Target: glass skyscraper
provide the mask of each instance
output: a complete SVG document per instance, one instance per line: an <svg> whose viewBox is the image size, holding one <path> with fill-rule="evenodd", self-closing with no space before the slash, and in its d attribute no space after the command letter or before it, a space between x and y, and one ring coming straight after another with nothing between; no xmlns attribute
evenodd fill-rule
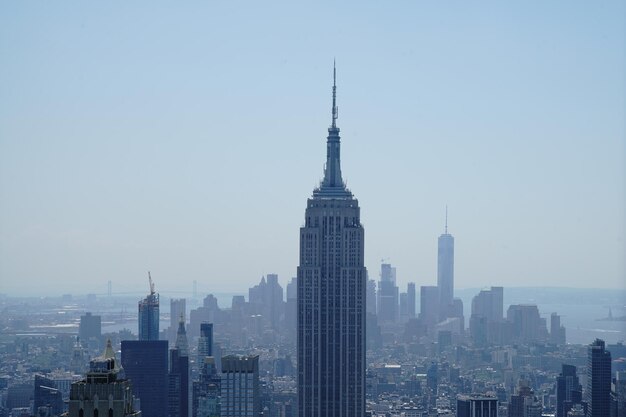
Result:
<svg viewBox="0 0 626 417"><path fill-rule="evenodd" d="M361 224L358 201L346 187L341 175L340 162L340 137L337 125L336 86L334 82L333 91L332 124L328 130L327 145L327 156L323 180L307 203L304 226L300 230L300 252L298 272L298 397L299 417L326 416L361 417L365 414L365 328L367 275L364 263L364 230Z"/></svg>
<svg viewBox="0 0 626 417"><path fill-rule="evenodd" d="M151 278L149 275L150 285L150 293L142 300L138 303L138 326L139 340L159 340L159 294L155 292Z"/></svg>
<svg viewBox="0 0 626 417"><path fill-rule="evenodd" d="M588 409L587 414L588 417L605 417L610 415L611 375L611 355L609 351L605 350L605 342L597 338L588 348L587 380L586 399Z"/></svg>

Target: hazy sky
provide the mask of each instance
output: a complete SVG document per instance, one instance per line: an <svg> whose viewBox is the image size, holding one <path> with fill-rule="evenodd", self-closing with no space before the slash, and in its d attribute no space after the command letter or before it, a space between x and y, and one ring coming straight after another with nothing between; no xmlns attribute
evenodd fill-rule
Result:
<svg viewBox="0 0 626 417"><path fill-rule="evenodd" d="M449 230L456 238L456 287L513 286L625 287L625 38L626 4L622 1L591 1L511 2L254 2L223 1L141 2L7 1L0 3L0 292L15 294L105 293L108 279L116 292L147 291L146 271L150 269L159 291L190 290L195 279L200 292L245 291L264 274L276 272L283 286L295 274L298 261L298 235L308 197L321 178L331 107L332 60L337 58L339 119L344 177L360 203L366 236L366 263L371 278L378 279L381 258L397 266L399 283L436 284L436 238L443 232L445 205L449 205Z"/></svg>

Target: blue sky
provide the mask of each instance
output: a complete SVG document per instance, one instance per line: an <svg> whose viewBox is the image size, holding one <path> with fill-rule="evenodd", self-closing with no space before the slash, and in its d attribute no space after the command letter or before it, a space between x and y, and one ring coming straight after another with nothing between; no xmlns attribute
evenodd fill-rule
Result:
<svg viewBox="0 0 626 417"><path fill-rule="evenodd" d="M443 230L445 204L449 205L449 229L456 239L456 287L549 285L554 286L623 288L625 284L625 37L626 5L620 1L507 2L366 2L298 4L291 2L38 2L0 3L0 293L105 292L108 279L117 291L144 290L149 269L161 291L191 288L195 279L201 292L244 291L263 274L276 272L283 284L296 273L299 231L307 199L322 175L331 105L332 60L337 58L339 119L344 178L360 202L366 234L366 263L371 278L378 278L381 258L397 266L399 282L436 283L436 239Z"/></svg>

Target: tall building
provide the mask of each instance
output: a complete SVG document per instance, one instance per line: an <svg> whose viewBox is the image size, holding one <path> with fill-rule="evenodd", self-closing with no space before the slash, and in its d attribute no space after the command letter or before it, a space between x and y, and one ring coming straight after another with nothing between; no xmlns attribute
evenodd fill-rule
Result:
<svg viewBox="0 0 626 417"><path fill-rule="evenodd" d="M298 272L298 417L325 416L362 417L365 413L365 334L367 273L364 264L364 230L361 224L359 202L347 188L342 178L340 164L340 131L337 126L336 87L334 82L333 93L332 124L328 130L327 145L327 157L323 180L307 203L305 214L305 224L300 230L300 252Z"/></svg>
<svg viewBox="0 0 626 417"><path fill-rule="evenodd" d="M564 345L566 342L566 332L565 327L561 325L560 319L560 315L556 313L552 313L550 321L550 342L556 345Z"/></svg>
<svg viewBox="0 0 626 417"><path fill-rule="evenodd" d="M200 324L200 336L198 340L198 364L202 364L204 362L204 358L208 356L213 356L213 324L205 322Z"/></svg>
<svg viewBox="0 0 626 417"><path fill-rule="evenodd" d="M170 343L174 345L179 327L179 322L182 316L183 320L187 319L186 318L186 298L176 299L172 298L170 301L170 325L167 332L167 337Z"/></svg>
<svg viewBox="0 0 626 417"><path fill-rule="evenodd" d="M71 387L69 403L69 417L141 417L141 412L133 409L133 387L128 380L118 377L119 368L117 364L109 341L104 355L91 361L85 380L73 383Z"/></svg>
<svg viewBox="0 0 626 417"><path fill-rule="evenodd" d="M63 414L63 397L61 392L57 387L53 380L42 375L36 374L34 381L34 398L33 411L35 415L39 415L40 408L46 409L44 415L55 416Z"/></svg>
<svg viewBox="0 0 626 417"><path fill-rule="evenodd" d="M188 351L188 344L183 316L181 315L178 327L175 348L170 350L169 370L168 381L168 411L169 417L189 417L189 402L190 397L189 385L190 375Z"/></svg>
<svg viewBox="0 0 626 417"><path fill-rule="evenodd" d="M437 279L437 286L439 290L439 317L442 321L450 316L450 310L453 304L454 292L454 239L452 235L448 233L447 214L447 206L446 208L446 221L444 234L440 235L438 239L438 256Z"/></svg>
<svg viewBox="0 0 626 417"><path fill-rule="evenodd" d="M259 379L259 356L240 356L230 355L222 358L222 365L220 417L260 417L261 413Z"/></svg>
<svg viewBox="0 0 626 417"><path fill-rule="evenodd" d="M577 375L576 366L572 365L564 364L562 366L562 371L557 378L556 387L556 417L567 417L568 412L572 409L574 404L580 404L582 400L582 388Z"/></svg>
<svg viewBox="0 0 626 417"><path fill-rule="evenodd" d="M397 321L399 314L399 290L396 284L396 268L389 264L383 263L381 266L380 280L378 284L377 299L377 309L378 319L382 322L393 322Z"/></svg>
<svg viewBox="0 0 626 417"><path fill-rule="evenodd" d="M376 282L375 280L367 280L366 299L366 310L368 314L377 314L377 304L376 299L377 295Z"/></svg>
<svg viewBox="0 0 626 417"><path fill-rule="evenodd" d="M519 305L510 305L507 311L507 320L512 324L513 340L522 343L528 343L540 341L545 341L547 337L547 330L545 320L541 319L537 305L532 305L521 304Z"/></svg>
<svg viewBox="0 0 626 417"><path fill-rule="evenodd" d="M192 417L220 417L220 384L221 380L216 368L215 359L211 356L207 356L203 358L200 368L199 379L193 383Z"/></svg>
<svg viewBox="0 0 626 417"><path fill-rule="evenodd" d="M149 272L150 294L144 299L139 302L138 307L138 314L139 340L147 340L145 341L159 340L159 294L155 292L154 285Z"/></svg>
<svg viewBox="0 0 626 417"><path fill-rule="evenodd" d="M425 326L432 327L438 320L439 308L439 289L435 286L420 286L420 319Z"/></svg>
<svg viewBox="0 0 626 417"><path fill-rule="evenodd" d="M168 342L164 340L140 340L136 341L121 341L121 362L127 378L131 381L134 394L140 401L140 407L144 416L157 417L167 417L168 383Z"/></svg>
<svg viewBox="0 0 626 417"><path fill-rule="evenodd" d="M265 277L262 277L261 282L257 285L249 288L249 303L255 314L260 314L271 329L277 331L280 327L280 319L284 309L283 302L283 288L278 282L278 274L269 274Z"/></svg>
<svg viewBox="0 0 626 417"><path fill-rule="evenodd" d="M588 417L605 417L610 415L611 371L611 353L605 349L605 342L597 338L588 348L587 375L587 387L585 397L588 409L587 414Z"/></svg>
<svg viewBox="0 0 626 417"><path fill-rule="evenodd" d="M94 343L101 349L99 345L101 337L101 316L94 315L90 312L86 312L86 314L81 316L80 320L79 329L79 338L84 347L91 343Z"/></svg>
<svg viewBox="0 0 626 417"><path fill-rule="evenodd" d="M286 334L290 342L295 343L296 339L297 329L297 278L293 277L291 281L287 284L286 289L285 319Z"/></svg>
<svg viewBox="0 0 626 417"><path fill-rule="evenodd" d="M412 318L416 317L416 287L415 283L411 282L410 281L407 285L407 292L408 314L408 318Z"/></svg>
<svg viewBox="0 0 626 417"><path fill-rule="evenodd" d="M498 400L494 397L479 395L461 395L457 397L457 417L498 417Z"/></svg>
<svg viewBox="0 0 626 417"><path fill-rule="evenodd" d="M470 334L475 344L479 346L485 345L488 343L493 343L499 339L494 333L499 327L494 324L502 322L503 318L503 287L492 287L488 290L481 290L472 300L470 323Z"/></svg>

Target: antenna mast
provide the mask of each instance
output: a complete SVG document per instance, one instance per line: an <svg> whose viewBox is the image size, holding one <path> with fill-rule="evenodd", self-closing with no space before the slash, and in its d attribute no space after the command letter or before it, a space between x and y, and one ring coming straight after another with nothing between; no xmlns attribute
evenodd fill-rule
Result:
<svg viewBox="0 0 626 417"><path fill-rule="evenodd" d="M336 105L336 64L334 59L333 66L333 84L332 97L333 101L332 110L332 128L336 128L336 120L338 117L338 108Z"/></svg>

